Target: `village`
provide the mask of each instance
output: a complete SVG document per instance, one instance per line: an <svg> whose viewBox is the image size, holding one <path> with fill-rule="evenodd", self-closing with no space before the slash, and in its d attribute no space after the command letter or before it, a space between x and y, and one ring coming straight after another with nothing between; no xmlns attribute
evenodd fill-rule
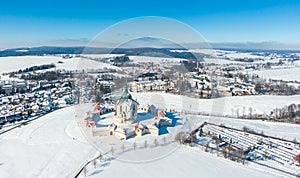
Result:
<svg viewBox="0 0 300 178"><path fill-rule="evenodd" d="M253 69L258 70L262 68L280 67L291 66L299 59L292 55L270 54L258 53L257 55L262 57L252 57L236 58L225 56L231 53L225 53L217 52L216 56L220 60L232 61L232 63L226 63L222 64L201 62L197 61L187 61L183 59L175 61L164 60L160 63L151 62L140 60L136 62L129 57L125 56L121 56L105 58L98 58L88 57L88 59L105 62L121 67L122 71L113 70L108 68L100 70L87 70L84 72L81 70L63 70L53 71L56 65L52 64L47 65L45 64L3 74L18 80L2 79L0 83L1 107L0 126L8 122L10 123L48 112L59 107L77 102L89 102L94 101L103 105L108 103L114 105L117 99L112 94L113 91L119 90L123 86L122 82L127 81L129 90L135 92L163 92L177 94L197 98L204 98L209 99L214 98L253 95L294 95L300 92L299 88L295 87L298 83L294 81L274 80L262 78L255 74L251 73L248 69ZM254 115L250 112L237 115L236 117L250 118ZM73 55L61 55L62 59L58 63L65 63L62 61L72 59ZM257 115L256 118L266 119L267 118L274 118L271 112L268 116ZM243 61L244 63L235 64L236 61ZM207 59L214 59L212 54ZM80 98L80 101L75 101L75 97ZM75 57L84 57L77 54ZM279 58L280 61L271 61ZM261 64L257 61L263 61ZM79 97L80 94L85 97Z"/></svg>
<svg viewBox="0 0 300 178"><path fill-rule="evenodd" d="M38 81L1 80L0 83L1 92L0 105L0 125L1 131L3 131L11 126L25 122L34 118L39 117L60 108L68 106L76 103L75 90L72 86L72 79L66 79L62 81L48 81L44 80Z"/></svg>
<svg viewBox="0 0 300 178"><path fill-rule="evenodd" d="M195 128L189 122L191 115L225 117L224 115L217 115L201 110L190 110L193 106L192 102L187 106L181 103L183 108L169 107L174 100L159 101L159 97L152 101L144 101L150 94L163 95L168 93L167 97L187 97L192 100L211 101L222 98L232 98L244 96L273 95L296 95L300 90L292 84L297 84L298 81L266 79L246 70L249 66L248 62L235 68L236 64L215 64L196 61L187 61L183 59L172 61L161 59L162 63L146 62L129 57L120 57L100 58L87 57L92 61L102 61L103 65L109 64L118 68L88 69L72 70L56 69L56 66L82 56L63 55L57 56L58 60L57 64L42 65L4 73L0 83L0 106L1 111L0 120L1 133L7 132L12 128L27 127L26 123L62 108L77 106L82 109L77 109L78 115L84 113L84 117L75 116L76 124L84 134L90 143L95 145L110 156L123 159L124 153L130 152L141 149L155 149L148 152L155 154L155 150L166 150L155 156L160 156L178 148L178 143L193 149L199 148L204 151L222 156L231 160L243 163L251 162L277 170L289 172L284 174L294 175L293 169L297 169L299 165L295 158L299 152L299 143L290 139L286 140L261 134L253 133L247 128L238 130L222 125L218 125L202 120L201 128ZM235 111L230 114L226 111L226 117L250 120L264 120L282 122L281 117L289 116L289 114L278 114L286 111L278 109L263 115L256 113L248 108L244 108L250 111ZM291 64L284 60L280 64L276 62L267 65L273 67L283 67ZM287 109L293 111L295 118L287 121L298 123L298 112L294 109ZM265 68L265 65L255 65L256 68ZM166 101L165 105L158 104ZM82 60L87 60L84 56ZM298 106L290 106L294 108Z"/></svg>

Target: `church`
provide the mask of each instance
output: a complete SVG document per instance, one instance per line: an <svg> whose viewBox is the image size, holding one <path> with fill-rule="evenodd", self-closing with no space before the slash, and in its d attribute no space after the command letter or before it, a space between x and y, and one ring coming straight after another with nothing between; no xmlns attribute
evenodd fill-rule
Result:
<svg viewBox="0 0 300 178"><path fill-rule="evenodd" d="M137 111L139 104L138 102L134 100L129 92L127 86L120 98L117 102L115 108L115 121L119 123L126 124L131 124L137 121Z"/></svg>

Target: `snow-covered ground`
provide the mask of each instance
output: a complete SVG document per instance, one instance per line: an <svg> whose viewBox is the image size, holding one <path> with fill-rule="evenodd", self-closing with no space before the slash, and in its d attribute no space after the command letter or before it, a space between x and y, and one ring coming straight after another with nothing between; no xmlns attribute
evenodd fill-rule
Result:
<svg viewBox="0 0 300 178"><path fill-rule="evenodd" d="M27 125L16 129L0 136L0 177L73 177L85 162L97 155L97 151L85 138L75 121L75 117L84 117L85 111L92 107L92 103L78 106L72 106L50 113ZM163 177L246 177L278 177L278 175L265 172L258 168L253 166L249 167L206 153L200 150L192 150L186 147L179 147L164 157L150 161L136 163L136 162L121 161L123 159L117 159L109 161L95 169L89 168L87 175L93 177ZM258 121L249 121L223 118L222 120L202 117L188 116L189 120L198 123L208 119L210 122L223 123L239 127L246 125L263 129L266 135L270 132L275 133L280 137L284 137L288 135L299 138L299 127L292 127L288 124L281 124ZM146 149L138 149L140 150L126 152L119 158L124 158L137 161L144 155L151 157L148 154L152 152ZM170 102L173 98L169 96L166 100ZM101 144L108 144L104 142Z"/></svg>
<svg viewBox="0 0 300 178"><path fill-rule="evenodd" d="M20 69L26 69L24 68L40 65L46 64L50 64L52 63L56 65L56 69L74 70L91 69L98 69L109 68L118 70L119 68L106 63L94 61L94 60L87 59L83 59L76 57L68 59L63 59L62 57L56 56L13 56L11 57L0 57L0 73L10 72L14 71L18 71ZM57 62L61 61L64 63L59 63Z"/></svg>
<svg viewBox="0 0 300 178"><path fill-rule="evenodd" d="M231 116L236 117L238 111L240 117L244 114L249 114L249 109L252 108L252 114L262 114L264 113L269 114L273 109L277 108L281 108L287 105L294 104L292 103L299 104L300 99L300 95L288 96L259 95L255 96L244 96L226 97L214 99L200 99L192 98L184 96L172 94L159 92L144 92L140 93L133 93L133 97L137 99L140 104L145 105L149 104L153 104L162 109L174 109L179 112L184 111L195 113L204 113L225 116Z"/></svg>
<svg viewBox="0 0 300 178"><path fill-rule="evenodd" d="M300 125L284 123L270 122L258 120L248 120L240 119L224 118L220 117L204 116L200 116L190 115L188 116L190 124L192 128L196 127L203 123L205 121L211 122L219 125L222 124L226 126L235 128L239 129L243 129L243 127L247 127L251 130L253 130L257 132L258 133L264 132L265 135L270 136L274 136L280 138L286 139L291 141L296 138L298 140L300 140Z"/></svg>
<svg viewBox="0 0 300 178"><path fill-rule="evenodd" d="M70 107L55 111L40 118L25 126L16 129L7 133L0 135L0 177L73 177L75 172L81 167L84 162L95 154L95 150L85 139L75 121L75 106Z"/></svg>
<svg viewBox="0 0 300 178"><path fill-rule="evenodd" d="M204 57L203 60L204 60L203 63L220 64L218 65L229 64L243 64L247 63L250 64L252 63L246 62L236 61L223 59L219 58L208 58Z"/></svg>
<svg viewBox="0 0 300 178"><path fill-rule="evenodd" d="M208 133L208 132L212 133L216 135L220 135L222 142L226 142L228 143L232 141L232 146L246 150L254 145L258 145L258 147L251 150L247 153L247 157L252 157L251 159L256 159L255 163L251 161L251 165L259 162L260 163L278 169L287 171L291 174L295 174L299 171L300 167L293 158L294 155L298 155L300 153L300 149L296 145L276 139L267 138L256 135L250 134L245 134L242 132L234 130L223 128L219 126L212 125L208 125L204 127L204 132ZM204 137L199 137L198 142L203 145L202 141ZM270 155L271 159L266 159L264 155ZM272 146L270 146L270 143L275 144ZM253 155L256 154L256 158L253 157Z"/></svg>
<svg viewBox="0 0 300 178"><path fill-rule="evenodd" d="M265 78L277 79L280 80L293 81L295 80L300 81L300 68L298 67L294 67L290 68L282 68L267 70L251 71L251 73L254 73L259 75L260 77Z"/></svg>
<svg viewBox="0 0 300 178"><path fill-rule="evenodd" d="M153 104L159 108L174 109L179 112L183 111L183 114L186 110L189 113L199 113L199 112L224 116L226 115L235 117L237 109L239 110L239 114L242 115L245 109L245 114L249 114L249 108L253 108L253 113L259 114L268 113L275 108L280 108L293 103L299 104L300 99L300 95L288 96L240 96L224 98L210 99L197 99L178 95L156 92L149 92L147 93L132 93L134 99L135 97L139 103L143 105L149 104ZM241 129L245 126L250 128L259 132L263 131L266 135L270 135L291 140L295 139L300 140L300 126L295 124L279 123L269 122L257 120L258 121L251 120L233 119L221 117L206 116L196 117L189 115L189 121L192 128L206 121L212 122L218 124L224 124L228 126Z"/></svg>
<svg viewBox="0 0 300 178"><path fill-rule="evenodd" d="M161 159L150 162L140 163L136 163L124 162L118 160L114 160L107 163L108 165L99 167L96 169L91 168L87 174L88 177L101 177L105 178L122 177L138 178L142 177L146 178L161 177L170 177L175 178L188 177L192 178L205 177L235 177L252 178L256 177L258 178L262 177L266 178L270 177L280 177L280 176L271 174L245 166L241 164L233 162L199 150L193 150L185 147L181 147L171 154ZM134 152L130 152L125 154L129 154L133 157L139 157L140 154L147 154L147 150L141 150L138 154Z"/></svg>
<svg viewBox="0 0 300 178"><path fill-rule="evenodd" d="M250 52L244 52L228 50L210 49L191 49L187 50L169 50L172 52L184 52L199 53L209 55L213 57L227 58L234 59L246 58L251 59L261 59L268 60L271 58L269 57L264 56L260 55L257 55Z"/></svg>
<svg viewBox="0 0 300 178"><path fill-rule="evenodd" d="M81 56L88 57L95 59L104 58L109 58L121 56L123 56L126 54L81 54Z"/></svg>
<svg viewBox="0 0 300 178"><path fill-rule="evenodd" d="M268 57L261 56L246 52L239 52L235 51L230 53L226 52L226 54L224 56L228 58L237 59L241 58L256 59L264 59L266 60L270 58Z"/></svg>
<svg viewBox="0 0 300 178"><path fill-rule="evenodd" d="M161 64L165 62L166 63L180 63L180 61L185 61L188 59L176 58L161 57L157 57L141 56L129 56L130 60L132 60L133 63L148 63L152 62L156 64Z"/></svg>

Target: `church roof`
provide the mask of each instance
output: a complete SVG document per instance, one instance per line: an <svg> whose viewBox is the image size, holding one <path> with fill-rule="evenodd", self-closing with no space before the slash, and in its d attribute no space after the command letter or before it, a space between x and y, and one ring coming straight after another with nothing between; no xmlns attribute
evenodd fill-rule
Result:
<svg viewBox="0 0 300 178"><path fill-rule="evenodd" d="M129 92L127 86L126 86L124 91L119 100L118 99L118 103L121 103L125 101L131 100L133 102L137 103L133 98L132 100L132 96Z"/></svg>
<svg viewBox="0 0 300 178"><path fill-rule="evenodd" d="M128 88L126 87L120 99L131 99L132 97L128 90Z"/></svg>

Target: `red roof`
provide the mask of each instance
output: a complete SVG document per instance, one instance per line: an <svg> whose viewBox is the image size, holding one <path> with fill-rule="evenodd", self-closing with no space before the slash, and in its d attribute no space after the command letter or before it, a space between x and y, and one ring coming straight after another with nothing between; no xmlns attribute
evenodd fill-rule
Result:
<svg viewBox="0 0 300 178"><path fill-rule="evenodd" d="M96 125L93 120L89 120L85 121L86 123L86 127L91 126L92 127L96 126Z"/></svg>
<svg viewBox="0 0 300 178"><path fill-rule="evenodd" d="M94 108L94 111L101 111L101 108L98 104L97 102Z"/></svg>
<svg viewBox="0 0 300 178"><path fill-rule="evenodd" d="M158 117L160 117L164 118L166 115L164 111L162 110L158 110L158 114L157 112Z"/></svg>
<svg viewBox="0 0 300 178"><path fill-rule="evenodd" d="M139 127L139 123L138 123L134 126L135 130Z"/></svg>

